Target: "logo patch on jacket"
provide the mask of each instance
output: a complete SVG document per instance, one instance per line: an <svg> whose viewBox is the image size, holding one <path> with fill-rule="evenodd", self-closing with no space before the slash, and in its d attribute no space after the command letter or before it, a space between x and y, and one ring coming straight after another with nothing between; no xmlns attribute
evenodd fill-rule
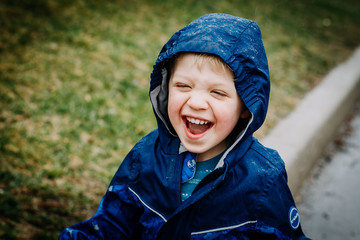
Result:
<svg viewBox="0 0 360 240"><path fill-rule="evenodd" d="M289 221L291 226L294 230L298 228L300 224L300 216L298 211L296 207L292 206L289 211Z"/></svg>
<svg viewBox="0 0 360 240"><path fill-rule="evenodd" d="M187 152L183 163L182 172L182 183L183 183L193 178L195 174L196 166L196 156L198 156L194 153Z"/></svg>

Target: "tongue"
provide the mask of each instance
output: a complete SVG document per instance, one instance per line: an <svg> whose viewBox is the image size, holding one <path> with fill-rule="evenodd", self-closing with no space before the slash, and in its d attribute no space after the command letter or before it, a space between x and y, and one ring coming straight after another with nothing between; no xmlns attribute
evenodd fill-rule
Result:
<svg viewBox="0 0 360 240"><path fill-rule="evenodd" d="M209 128L209 124L196 124L188 122L188 127L189 131L193 134L200 134L204 132Z"/></svg>

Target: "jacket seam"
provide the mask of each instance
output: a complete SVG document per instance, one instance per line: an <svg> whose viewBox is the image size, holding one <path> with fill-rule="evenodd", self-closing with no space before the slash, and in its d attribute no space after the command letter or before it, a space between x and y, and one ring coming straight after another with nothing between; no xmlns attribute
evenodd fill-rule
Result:
<svg viewBox="0 0 360 240"><path fill-rule="evenodd" d="M232 53L234 52L234 48L238 47L240 45L236 44L240 41L240 38L243 34L249 27L249 26L254 24L256 22L250 21L246 26L239 34L237 37L235 44L233 45L230 52Z"/></svg>
<svg viewBox="0 0 360 240"><path fill-rule="evenodd" d="M260 217L259 214L260 210L264 208L265 202L264 200L268 198L267 197L269 193L271 188L275 183L274 179L275 179L276 176L278 176L278 172L276 171L275 170L276 174L267 174L267 180L266 184L265 184L262 192L261 192L259 200L257 206L255 206L255 208L257 211L256 210L255 215L258 219ZM270 160L266 157L256 149L253 147L250 148L260 155L265 159L266 159ZM274 172L273 170L272 172Z"/></svg>
<svg viewBox="0 0 360 240"><path fill-rule="evenodd" d="M248 23L245 28L241 31L237 37L235 44L233 45L231 50L230 53L236 52L233 50L239 45L238 42L242 39L240 39L244 32L248 30L250 26L254 25L257 26L255 22L252 21ZM241 80L241 81L249 79L253 77L250 73L250 71L249 67L244 67L245 75ZM255 89L254 85L256 84L252 81L251 82L250 80L249 85L247 88ZM239 94L239 96L241 92L241 98L244 98L243 94L245 93L245 90L242 90ZM255 64L257 68L259 67L257 66L259 65ZM247 91L250 92L254 92L252 91ZM250 93L246 94L249 95L249 94ZM233 56L232 53L231 55ZM247 107L249 107L248 105Z"/></svg>
<svg viewBox="0 0 360 240"><path fill-rule="evenodd" d="M133 151L132 159L131 164L129 178L130 181L128 182L134 184L137 180L139 176L140 172L140 171L138 170L142 168L138 166L140 163L139 158L140 160L140 153L139 149L141 149L143 148L143 144L144 138L143 138L134 146Z"/></svg>
<svg viewBox="0 0 360 240"><path fill-rule="evenodd" d="M239 224L226 227L223 227L212 229L201 231L196 232L192 232L191 235L198 235L208 233L222 231L229 230L244 226L249 224L253 224L257 223L257 220L252 220L254 221L249 221Z"/></svg>
<svg viewBox="0 0 360 240"><path fill-rule="evenodd" d="M235 85L240 84L241 81L245 81L249 82L248 87L247 85L246 89L240 89L239 94L243 101L244 98L248 98L251 93L255 90L256 90L255 83L254 81L250 81L248 80L254 77L250 74L250 68L248 67L244 67L245 76L241 79L236 79L235 81ZM255 96L255 99L258 99L258 96ZM250 99L254 97L252 96L250 96ZM244 95L246 91L247 93L248 94ZM249 100L248 102L250 103L251 101ZM250 106L245 106L249 108Z"/></svg>
<svg viewBox="0 0 360 240"><path fill-rule="evenodd" d="M129 187L128 188L137 198L144 206L152 212L159 216L164 222L167 222L167 219L163 216L157 211L149 206L149 205L145 203L135 191Z"/></svg>

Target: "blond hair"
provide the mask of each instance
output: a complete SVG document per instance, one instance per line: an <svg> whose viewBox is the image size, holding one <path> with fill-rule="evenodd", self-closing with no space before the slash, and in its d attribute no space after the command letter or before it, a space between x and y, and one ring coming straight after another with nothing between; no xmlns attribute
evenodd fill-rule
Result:
<svg viewBox="0 0 360 240"><path fill-rule="evenodd" d="M195 62L198 68L200 69L203 65L204 63L208 63L212 65L214 67L213 70L219 73L223 73L224 72L229 71L233 73L232 69L218 56L213 54L206 53L202 53L190 52L188 53L184 52L186 53L181 53L177 55L176 55L169 61L168 65L169 77L173 74L174 70L175 67L179 60L183 57L188 54L193 54L195 57Z"/></svg>

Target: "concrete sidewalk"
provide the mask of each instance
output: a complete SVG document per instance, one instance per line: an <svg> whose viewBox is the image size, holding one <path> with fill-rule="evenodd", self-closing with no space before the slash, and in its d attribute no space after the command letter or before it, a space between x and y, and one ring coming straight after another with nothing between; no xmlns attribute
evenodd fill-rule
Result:
<svg viewBox="0 0 360 240"><path fill-rule="evenodd" d="M309 237L315 240L336 240L340 239L353 240L360 239L360 201L360 193L359 189L360 175L360 100L352 113L352 118L351 122L345 122L341 128L340 134L337 134L337 144L331 143L326 149L327 154L322 158L312 172L311 176L305 183L301 191L301 197L297 205L300 213L302 226L304 233Z"/></svg>
<svg viewBox="0 0 360 240"><path fill-rule="evenodd" d="M297 195L304 181L322 154L326 146L333 138L339 126L350 112L353 108L356 101L360 96L360 48L358 48L349 60L332 70L316 88L306 95L302 101L292 113L278 124L261 142L266 146L277 150L285 162L289 180L289 185L293 195Z"/></svg>

